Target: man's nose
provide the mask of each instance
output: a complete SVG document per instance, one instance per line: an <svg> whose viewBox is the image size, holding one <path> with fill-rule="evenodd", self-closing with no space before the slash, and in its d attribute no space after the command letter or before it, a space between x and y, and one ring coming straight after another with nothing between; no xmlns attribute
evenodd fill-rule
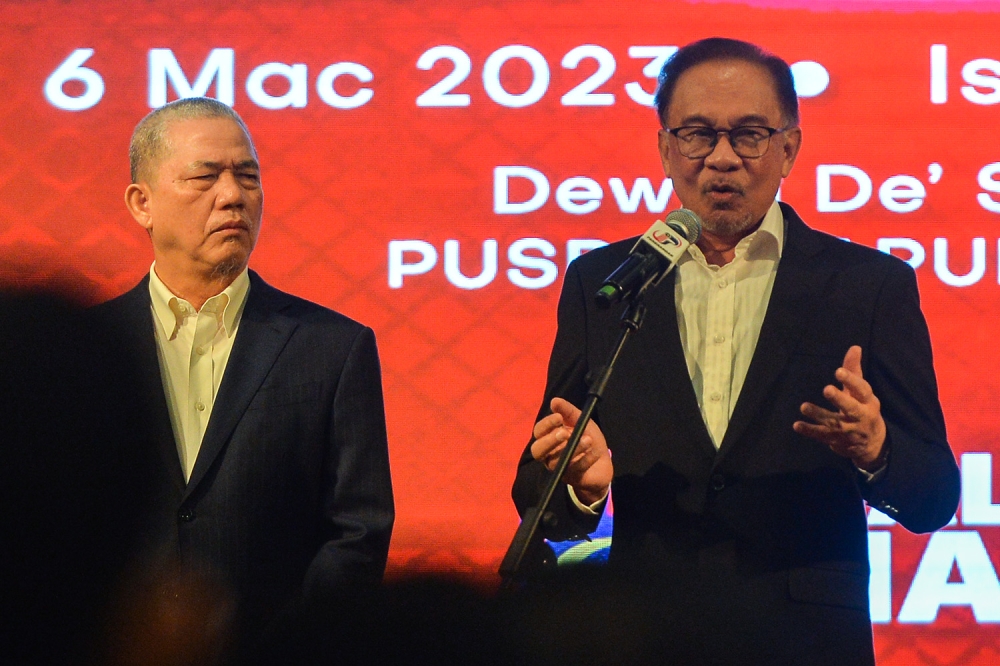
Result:
<svg viewBox="0 0 1000 666"><path fill-rule="evenodd" d="M241 185L233 172L226 170L221 173L216 184L218 194L217 199L220 206L244 205L245 201L245 193L244 189Z"/></svg>
<svg viewBox="0 0 1000 666"><path fill-rule="evenodd" d="M742 159L735 152L729 137L728 133L720 133L711 153L704 158L707 167L723 170L729 170L737 168L742 164Z"/></svg>

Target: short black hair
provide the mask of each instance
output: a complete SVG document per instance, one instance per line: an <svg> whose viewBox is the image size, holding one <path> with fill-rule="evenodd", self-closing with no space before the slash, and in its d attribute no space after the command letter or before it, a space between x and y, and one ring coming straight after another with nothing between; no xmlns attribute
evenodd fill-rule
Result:
<svg viewBox="0 0 1000 666"><path fill-rule="evenodd" d="M713 37L696 41L681 48L667 60L660 73L654 103L661 125L666 129L666 116L677 82L683 73L695 66L706 62L725 60L738 60L762 66L769 72L774 82L784 122L790 125L797 125L799 121L798 100L790 67L783 59L751 43L727 38Z"/></svg>

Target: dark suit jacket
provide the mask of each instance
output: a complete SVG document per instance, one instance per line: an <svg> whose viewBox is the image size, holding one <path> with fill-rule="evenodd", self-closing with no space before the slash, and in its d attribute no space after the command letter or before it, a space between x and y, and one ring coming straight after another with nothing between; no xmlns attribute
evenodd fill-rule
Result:
<svg viewBox="0 0 1000 666"><path fill-rule="evenodd" d="M160 377L147 278L129 292L92 310L95 317L128 338L127 351L142 374L144 411L152 417L147 431L136 436L159 451L153 477L156 510L148 521L147 548L222 583L238 603L240 629L252 636L285 608L347 588L376 584L384 570L394 516L379 365L373 331L341 315L270 287L251 270L251 287L225 374L189 483L184 482Z"/></svg>
<svg viewBox="0 0 1000 666"><path fill-rule="evenodd" d="M782 204L786 225L785 244L758 343L724 440L717 452L704 424L687 371L674 304L673 273L645 297L648 310L644 325L627 344L595 416L611 448L615 471L612 490L615 513L610 561L641 571L657 588L671 651L702 663L872 663L865 500L917 533L938 529L954 515L959 495L959 473L947 441L934 375L928 331L920 309L914 272L897 258L808 229L791 208ZM547 414L550 398L560 395L580 407L586 397L586 374L604 363L618 334L622 307L599 311L592 300L603 279L629 254L634 238L586 254L568 268L559 308L558 325L540 417ZM864 483L850 461L792 430L803 401L825 404L821 394L851 344L863 347L863 372L879 399L887 425L890 456L885 475L873 484ZM525 450L512 492L521 513L536 502L547 473ZM553 509L559 524L548 532L554 538L579 537L595 525L572 507L567 497L559 497Z"/></svg>

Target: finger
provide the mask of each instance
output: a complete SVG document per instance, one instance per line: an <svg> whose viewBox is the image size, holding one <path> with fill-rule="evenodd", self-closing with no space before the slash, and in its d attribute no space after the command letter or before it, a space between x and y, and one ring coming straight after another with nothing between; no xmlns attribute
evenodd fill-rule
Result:
<svg viewBox="0 0 1000 666"><path fill-rule="evenodd" d="M551 470L554 466L556 461L558 461L560 451L555 452L545 452L538 456L536 460L544 465Z"/></svg>
<svg viewBox="0 0 1000 666"><path fill-rule="evenodd" d="M589 437L583 437L580 442L566 469L565 478L571 479L578 477L587 471L600 457L599 453L594 450ZM564 454L567 442L561 442L558 446L554 447L545 457L543 461L547 468L552 472L556 469Z"/></svg>
<svg viewBox="0 0 1000 666"><path fill-rule="evenodd" d="M591 437L587 435L583 435L577 444L572 461L578 460L582 454L587 454L593 451L593 441ZM568 435L565 442L562 442L558 449L552 452L558 457L561 456L566 444L568 444Z"/></svg>
<svg viewBox="0 0 1000 666"><path fill-rule="evenodd" d="M560 445L546 454L542 461L550 471L556 468L561 458L565 448L565 445Z"/></svg>
<svg viewBox="0 0 1000 666"><path fill-rule="evenodd" d="M803 403L800 407L800 412L809 419L817 423L828 424L833 424L839 421L841 416L839 412L834 412L823 408L811 403Z"/></svg>
<svg viewBox="0 0 1000 666"><path fill-rule="evenodd" d="M823 425L811 424L806 422L798 421L793 424L793 430L797 433L818 441L828 446L836 452L841 453L851 450L859 444L851 434L840 430L829 428Z"/></svg>
<svg viewBox="0 0 1000 666"><path fill-rule="evenodd" d="M834 413L838 420L845 420L853 422L860 421L863 417L865 412L864 407L851 393L828 385L823 392L824 397L832 403L840 411Z"/></svg>
<svg viewBox="0 0 1000 666"><path fill-rule="evenodd" d="M556 397L551 400L550 407L554 414L559 414L562 418L564 423L569 426L574 427L582 411L576 407L571 403L561 398Z"/></svg>
<svg viewBox="0 0 1000 666"><path fill-rule="evenodd" d="M561 414L552 414L537 422L533 429L533 438L537 440L547 435L554 430L560 428L563 424L563 418Z"/></svg>
<svg viewBox="0 0 1000 666"><path fill-rule="evenodd" d="M854 460L856 464L866 463L876 458L881 449L881 445L872 446L866 434L855 431L848 431L832 430L826 426L797 421L793 425L793 430L797 433L826 445L836 454ZM866 454L867 450L872 452Z"/></svg>
<svg viewBox="0 0 1000 666"><path fill-rule="evenodd" d="M801 421L797 421L793 423L793 430L799 434L829 445L834 437L834 433L830 429L825 426L813 424Z"/></svg>
<svg viewBox="0 0 1000 666"><path fill-rule="evenodd" d="M569 430L562 429L533 443L532 451L537 460L543 460L552 469L562 456L570 437ZM578 460L581 454L586 454L592 450L593 442L591 436L583 435L578 443L571 462ZM537 451L539 455L535 455L536 449L534 444L539 444Z"/></svg>
<svg viewBox="0 0 1000 666"><path fill-rule="evenodd" d="M861 365L861 361L862 351L860 346L854 345L849 348L845 355L842 366L849 371L859 376L863 376Z"/></svg>
<svg viewBox="0 0 1000 666"><path fill-rule="evenodd" d="M595 447L591 446L589 441L584 448L582 440L581 447L574 455L568 468L572 476L582 476L594 465L601 459L604 453Z"/></svg>
<svg viewBox="0 0 1000 666"><path fill-rule="evenodd" d="M835 373L836 378L852 396L860 402L869 402L873 394L871 386L860 374L850 371L846 366L838 369Z"/></svg>
<svg viewBox="0 0 1000 666"><path fill-rule="evenodd" d="M582 473L596 461L596 457L591 450L584 450L582 451L577 451L570 463L570 468L577 472Z"/></svg>
<svg viewBox="0 0 1000 666"><path fill-rule="evenodd" d="M532 457L538 460L542 460L546 459L554 454L558 455L569 436L564 429L559 429L533 441L530 448Z"/></svg>

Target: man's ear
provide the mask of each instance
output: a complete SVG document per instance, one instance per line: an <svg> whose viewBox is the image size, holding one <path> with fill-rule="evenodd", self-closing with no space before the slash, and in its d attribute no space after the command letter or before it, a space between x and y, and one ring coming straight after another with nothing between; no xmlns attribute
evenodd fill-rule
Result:
<svg viewBox="0 0 1000 666"><path fill-rule="evenodd" d="M151 189L147 183L143 182L138 184L134 183L128 186L125 193L125 200L126 206L133 217L139 224L149 232L152 228L151 197Z"/></svg>
<svg viewBox="0 0 1000 666"><path fill-rule="evenodd" d="M786 131L783 147L784 154L783 158L782 177L785 178L789 175L795 162L797 156L801 147L802 137L802 133L800 128L796 126Z"/></svg>
<svg viewBox="0 0 1000 666"><path fill-rule="evenodd" d="M665 176L671 179L669 157L669 134L665 129L660 129L658 133L658 148Z"/></svg>

